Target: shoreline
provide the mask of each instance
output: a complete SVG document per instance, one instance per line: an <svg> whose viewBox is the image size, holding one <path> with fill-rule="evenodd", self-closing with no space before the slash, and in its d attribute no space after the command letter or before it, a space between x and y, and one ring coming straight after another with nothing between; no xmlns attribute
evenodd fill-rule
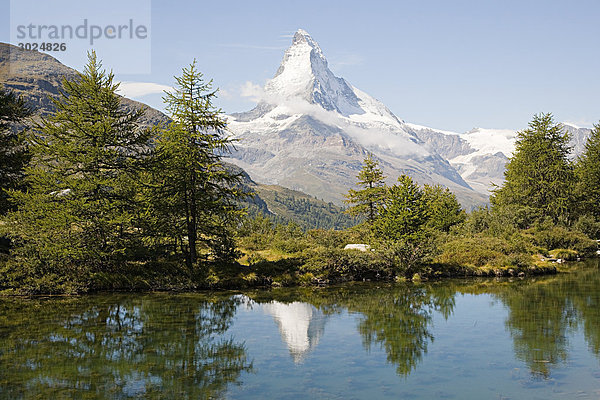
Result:
<svg viewBox="0 0 600 400"><path fill-rule="evenodd" d="M69 293L48 292L30 293L14 288L8 288L0 291L0 298L23 297L63 297L93 295L103 293L190 293L210 291L218 292L223 291L257 289L269 290L279 288L295 288L328 287L348 283L374 282L387 283L444 281L450 279L489 278L517 278L524 279L529 277L554 275L571 272L572 265L583 264L584 260L566 263L560 268L550 262L544 265L521 267L483 267L453 266L450 270L447 265L441 270L436 270L433 265L423 271L414 274L412 278L396 277L374 277L359 279L344 279L330 280L314 279L307 281L306 276L296 272L294 277L288 272L266 276L256 275L256 271L247 266L241 265L228 267L239 271L234 276L222 276L213 284L195 282L188 277L178 276L171 276L173 281L156 280L151 281L140 275L125 275L120 273L110 274L98 274L88 289L77 292Z"/></svg>

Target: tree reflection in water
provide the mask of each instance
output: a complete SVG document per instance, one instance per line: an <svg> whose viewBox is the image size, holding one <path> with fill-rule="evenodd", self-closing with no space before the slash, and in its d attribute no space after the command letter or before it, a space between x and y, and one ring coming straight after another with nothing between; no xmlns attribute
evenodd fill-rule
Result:
<svg viewBox="0 0 600 400"><path fill-rule="evenodd" d="M439 311L445 315L451 315L454 305L454 292L447 297L448 293L435 291L432 287L408 287L404 286L391 291L386 295L360 301L352 305L351 309L363 315L359 324L359 330L363 338L363 342L366 348L370 349L373 344L385 349L388 361L395 365L398 375L407 376L418 364L427 352L428 344L434 341L431 324L434 311Z"/></svg>
<svg viewBox="0 0 600 400"><path fill-rule="evenodd" d="M526 280L508 285L503 285L501 290L495 289L497 296L509 309L506 325L514 341L515 356L527 364L533 376L543 379L550 378L552 368L565 363L568 358L569 346L568 337L583 325L583 333L589 348L596 356L600 356L600 276L596 267L587 267L577 272L539 280Z"/></svg>
<svg viewBox="0 0 600 400"><path fill-rule="evenodd" d="M308 303L327 314L345 310L359 315L358 330L362 337L364 346L368 351L375 345L385 350L388 362L396 366L397 374L407 376L416 368L428 350L428 345L435 340L432 325L433 315L437 312L447 319L452 315L455 305L455 294L489 295L500 300L506 306L508 313L505 324L513 340L515 357L527 365L533 377L543 379L550 378L552 369L568 360L569 345L568 338L582 326L589 349L600 358L600 278L597 261L592 261L578 271L551 277L510 281L505 279L496 281L490 279L470 280L454 280L434 283L389 285L381 284L375 289L372 285L352 284L334 288L312 289L284 289L248 293L249 297L260 303L275 301L286 303L301 301Z"/></svg>
<svg viewBox="0 0 600 400"><path fill-rule="evenodd" d="M354 284L336 288L314 289L296 289L276 290L268 292L254 292L247 294L255 301L261 303L289 303L301 301L310 304L324 314L336 313L342 310L360 314L358 328L363 340L364 347L369 351L375 344L386 351L388 361L396 366L398 374L406 376L416 367L427 351L428 344L434 340L431 328L433 314L436 310L446 317L451 315L454 305L454 290L445 285L382 285L374 290L372 285Z"/></svg>
<svg viewBox="0 0 600 400"><path fill-rule="evenodd" d="M239 297L209 298L205 296L153 296L136 297L100 296L61 300L4 300L0 304L0 335L0 388L6 388L2 395L10 398L29 397L50 398L54 396L76 398L123 398L137 396L148 398L213 398L222 396L228 384L237 381L241 373L252 371L252 363L247 360L245 345L225 336L240 301Z"/></svg>

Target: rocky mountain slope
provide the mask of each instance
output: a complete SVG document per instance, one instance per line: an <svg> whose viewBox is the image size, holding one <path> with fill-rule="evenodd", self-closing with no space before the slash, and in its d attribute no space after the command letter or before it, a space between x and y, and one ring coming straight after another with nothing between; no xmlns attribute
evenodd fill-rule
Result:
<svg viewBox="0 0 600 400"><path fill-rule="evenodd" d="M504 181L504 175L505 165L514 150L517 131L507 130L477 128L462 134L454 132L443 131L412 124L407 124L415 135L425 142L431 150L449 161L457 170L468 184L475 189L483 193L489 192L496 185L500 186ZM571 137L570 144L572 148L571 156L574 158L582 152L591 130L564 123L564 127Z"/></svg>
<svg viewBox="0 0 600 400"><path fill-rule="evenodd" d="M22 50L18 47L4 43L0 43L0 84L26 99L27 103L35 112L38 117L51 113L54 109L51 98L57 98L63 78L72 79L77 73L74 69L67 67L51 56L42 52ZM159 111L140 103L123 97L122 102L123 106L130 109L143 107L147 110L141 123L149 126L167 121L167 117Z"/></svg>

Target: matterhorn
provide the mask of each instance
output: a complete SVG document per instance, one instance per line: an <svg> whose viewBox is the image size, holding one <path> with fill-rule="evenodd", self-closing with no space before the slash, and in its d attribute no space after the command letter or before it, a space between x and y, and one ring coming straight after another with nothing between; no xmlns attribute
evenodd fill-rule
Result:
<svg viewBox="0 0 600 400"><path fill-rule="evenodd" d="M397 117L382 103L333 74L323 52L315 40L305 30L298 30L293 37L292 44L285 52L282 62L273 78L266 82L260 93L256 107L250 111L228 116L229 130L238 141L231 161L246 170L255 181L280 185L305 192L327 201L341 203L349 188L355 187L357 174L366 155L370 153L378 160L389 182L393 183L401 174L407 174L422 184L440 184L454 191L465 206L484 203L487 196L474 190L448 161L432 150L414 131L410 126Z"/></svg>

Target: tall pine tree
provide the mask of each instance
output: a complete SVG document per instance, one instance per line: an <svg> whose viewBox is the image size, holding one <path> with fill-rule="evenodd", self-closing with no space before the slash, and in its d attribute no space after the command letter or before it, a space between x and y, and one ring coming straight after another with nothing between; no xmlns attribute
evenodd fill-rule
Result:
<svg viewBox="0 0 600 400"><path fill-rule="evenodd" d="M0 215L5 214L11 207L9 203L7 190L22 188L24 183L24 168L28 161L29 157L23 134L16 129L15 125L21 122L26 118L31 115L30 109L26 106L25 102L22 98L18 97L11 91L0 88Z"/></svg>
<svg viewBox="0 0 600 400"><path fill-rule="evenodd" d="M195 60L188 68L184 68L181 77L175 77L177 84L174 93L167 92L164 101L172 121L157 139L154 170L151 186L151 206L158 217L156 221L155 232L174 245L184 255L188 269L192 272L197 268L202 245L207 248L215 259L226 260L236 256L231 231L241 213L235 202L242 194L237 187L239 177L226 168L221 161L222 155L228 152L232 145L232 140L225 135L226 122L221 111L212 105L217 91L212 89L212 81L203 81L203 75L197 70Z"/></svg>
<svg viewBox="0 0 600 400"><path fill-rule="evenodd" d="M577 191L580 201L580 213L591 215L598 221L600 221L600 124L596 124L592 130L591 134L586 143L584 152L580 156L577 163L578 190Z"/></svg>
<svg viewBox="0 0 600 400"><path fill-rule="evenodd" d="M570 153L569 140L569 135L560 124L555 123L551 114L540 114L535 116L529 124L529 128L517 133L515 152L506 166L505 179L503 186L494 190L491 201L495 207L509 206L518 208L520 213L525 211L530 222L549 217L556 223L566 223L569 219L572 203L572 193L574 185L574 175L573 168L567 157Z"/></svg>
<svg viewBox="0 0 600 400"><path fill-rule="evenodd" d="M15 250L16 258L27 271L28 278L44 280L58 286L62 283L78 282L76 291L86 287L86 276L96 272L112 270L128 259L127 254L137 246L139 230L136 226L139 210L135 202L138 174L148 154L150 142L150 132L137 126L143 110L129 112L122 108L112 73L106 73L92 51L84 71L74 79L63 81L62 92L54 104L56 111L40 123L30 137L32 160L26 171L26 179L30 189L25 193L13 193L19 208L9 216L18 228L15 236L18 246Z"/></svg>
<svg viewBox="0 0 600 400"><path fill-rule="evenodd" d="M385 177L376 160L374 160L372 154L368 154L364 161L363 167L357 176L358 180L358 185L364 188L359 190L350 189L346 198L345 202L353 205L347 209L348 214L359 216L366 216L368 224L372 224L375 220L378 213L378 209L385 195L385 185L384 181Z"/></svg>

